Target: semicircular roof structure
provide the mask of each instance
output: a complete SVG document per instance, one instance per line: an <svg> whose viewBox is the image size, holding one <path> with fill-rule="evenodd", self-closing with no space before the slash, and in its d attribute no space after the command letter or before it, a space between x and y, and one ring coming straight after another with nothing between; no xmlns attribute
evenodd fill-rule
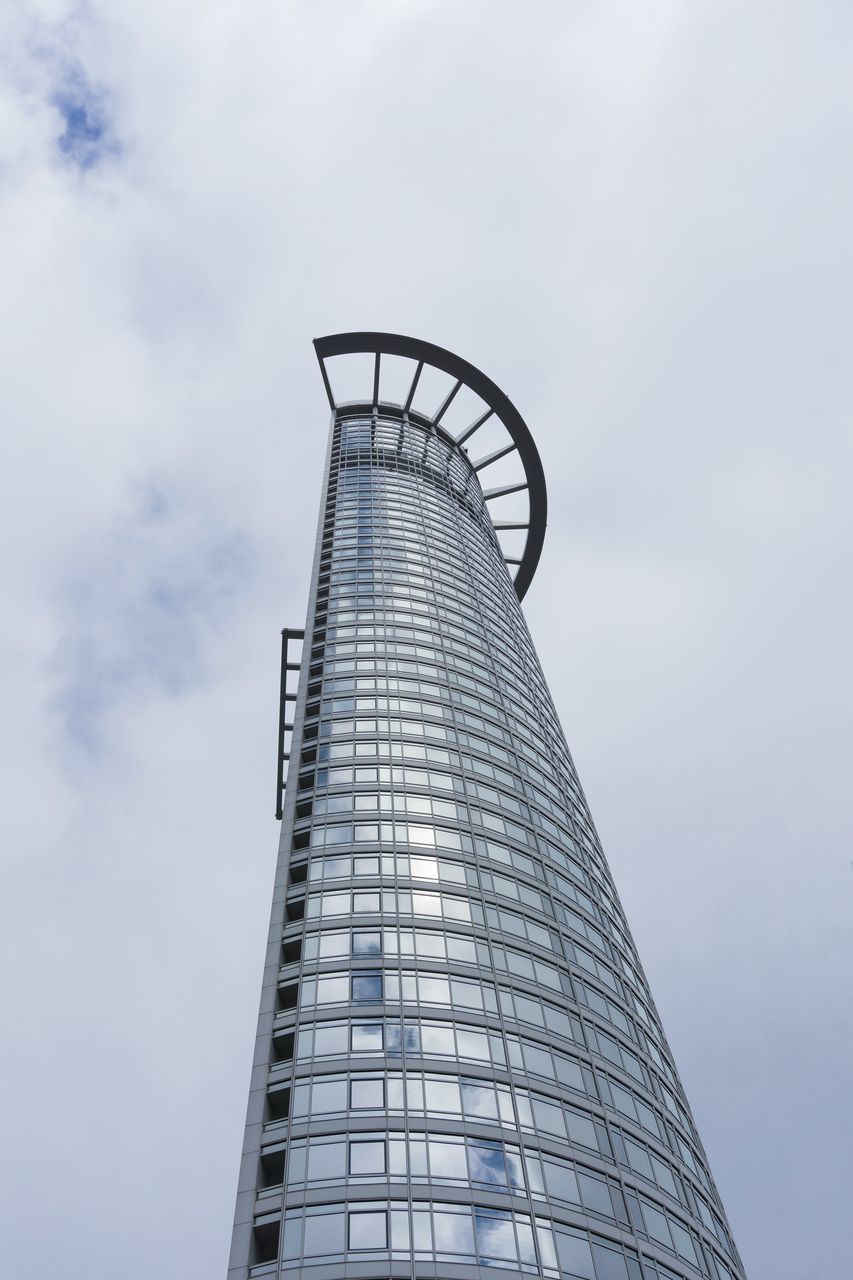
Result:
<svg viewBox="0 0 853 1280"><path fill-rule="evenodd" d="M344 405L336 400L325 362L339 356L371 353L374 357L372 396L363 398L376 413L385 405L396 412L410 412L424 369L433 369L453 380L448 392L434 414L417 413L417 417L438 429L442 419L462 388L468 388L482 403L485 409L455 435L440 427L460 447L464 446L477 476L503 459L517 461L519 475L482 492L486 502L526 491L528 499L527 519L493 520L499 540L502 532L525 534L521 554L503 554L511 573L515 568L514 587L520 601L529 587L541 555L547 520L547 497L544 473L538 451L527 425L508 397L494 382L472 364L440 346L411 337L381 332L350 332L313 340L331 410L335 413ZM401 357L416 363L412 380L403 405L380 399L381 357ZM481 428L496 421L504 430L509 441L479 457L471 443Z"/></svg>

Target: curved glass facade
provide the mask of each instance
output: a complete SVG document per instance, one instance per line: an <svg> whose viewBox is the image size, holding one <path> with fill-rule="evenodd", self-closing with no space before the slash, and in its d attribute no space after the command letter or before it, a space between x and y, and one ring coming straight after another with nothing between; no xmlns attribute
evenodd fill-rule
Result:
<svg viewBox="0 0 853 1280"><path fill-rule="evenodd" d="M339 409L332 424L282 826L282 839L229 1280L257 1277L462 1277L529 1274L563 1280L741 1280L744 1274L475 473L463 450L434 425L381 405L373 414Z"/></svg>

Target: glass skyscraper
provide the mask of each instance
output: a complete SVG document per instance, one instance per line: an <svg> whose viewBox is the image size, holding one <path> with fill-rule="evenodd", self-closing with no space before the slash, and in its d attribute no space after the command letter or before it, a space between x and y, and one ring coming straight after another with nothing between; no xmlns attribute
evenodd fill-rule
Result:
<svg viewBox="0 0 853 1280"><path fill-rule="evenodd" d="M301 661L283 661L280 772L281 841L228 1279L433 1277L437 1280L537 1276L563 1280L743 1280L744 1272L520 607L541 552L546 516L544 474L529 431L506 396L476 368L439 347L390 334L360 333L325 338L315 343L332 418ZM339 402L333 390L335 361L358 353L368 369L356 399ZM439 401L418 409L420 391L441 375L446 385ZM390 368L407 375L395 402L384 398L384 378ZM508 499L524 508L501 520L495 513ZM495 446L484 454L475 447L490 434Z"/></svg>

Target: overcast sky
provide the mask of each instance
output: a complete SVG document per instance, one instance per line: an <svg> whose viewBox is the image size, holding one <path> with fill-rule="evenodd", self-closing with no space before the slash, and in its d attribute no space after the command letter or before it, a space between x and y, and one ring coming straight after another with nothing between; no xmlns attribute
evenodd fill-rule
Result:
<svg viewBox="0 0 853 1280"><path fill-rule="evenodd" d="M328 411L309 341L348 328L394 329L441 343L481 366L517 403L538 441L550 489L550 532L525 608L751 1280L842 1280L853 1275L851 1045L851 441L853 13L849 0L531 0L304 0L9 0L0 10L0 460L3 915L2 1273L87 1280L207 1280L225 1272L278 831L273 818L279 627L303 622Z"/></svg>

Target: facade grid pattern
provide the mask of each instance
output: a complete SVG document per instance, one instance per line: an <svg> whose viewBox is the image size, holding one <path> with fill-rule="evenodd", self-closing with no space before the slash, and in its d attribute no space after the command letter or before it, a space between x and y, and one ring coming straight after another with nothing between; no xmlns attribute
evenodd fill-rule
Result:
<svg viewBox="0 0 853 1280"><path fill-rule="evenodd" d="M229 1280L263 1277L423 1276L530 1275L565 1280L743 1280L743 1270L475 473L462 448L435 426L382 404L369 413L340 409L333 415L282 827L281 852Z"/></svg>

